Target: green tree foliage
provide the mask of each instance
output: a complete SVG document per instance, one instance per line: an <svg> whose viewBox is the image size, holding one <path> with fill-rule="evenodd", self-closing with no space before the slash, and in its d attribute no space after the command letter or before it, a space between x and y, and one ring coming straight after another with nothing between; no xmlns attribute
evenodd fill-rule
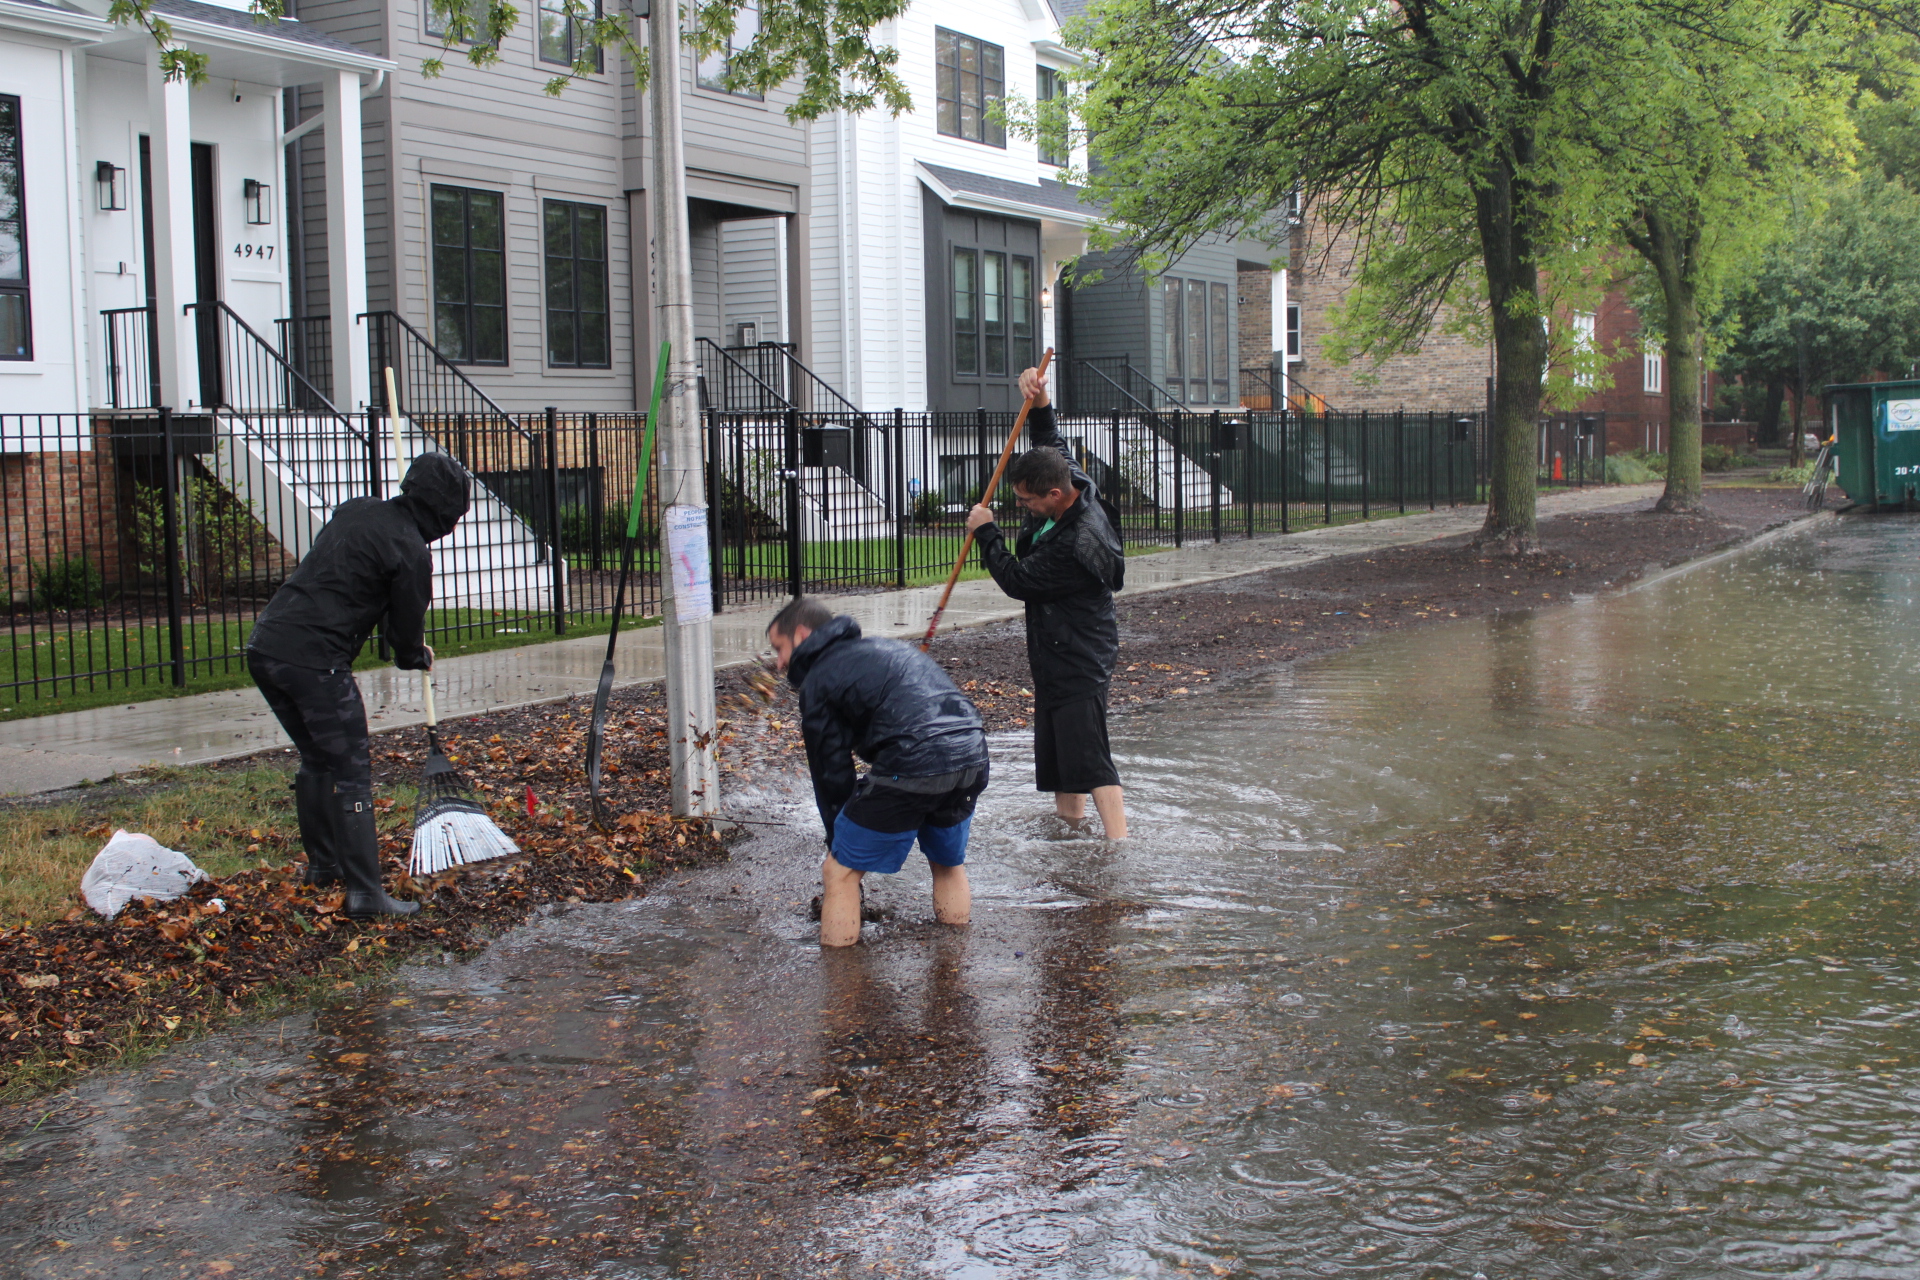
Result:
<svg viewBox="0 0 1920 1280"><path fill-rule="evenodd" d="M895 70L897 50L872 43L873 28L906 12L909 0L760 0L759 31L749 46L729 56L729 85L763 94L794 79L800 91L787 113L792 120L811 119L835 110L863 111L882 104L895 115L911 109L911 98ZM573 67L548 81L547 92L558 96L576 78L599 72L599 50L617 49L633 70L636 87L646 84L649 59L636 27L648 10L643 3L631 14L609 4L597 15L590 0L564 0L567 16L582 37ZM464 45L467 62L479 68L497 64L499 45L519 27L523 12L508 0L428 0L446 28L442 49ZM144 26L161 49L161 64L166 77L198 84L206 80L206 56L174 44L172 27L151 8L150 0L113 0L108 15L114 22ZM736 26L735 0L689 0L684 9L690 44L699 55L725 48ZM268 23L284 14L284 0L250 0L257 21ZM421 69L430 79L443 71L442 58L425 59ZM653 0L653 13L674 12L670 5Z"/></svg>
<svg viewBox="0 0 1920 1280"><path fill-rule="evenodd" d="M1676 20L1640 0L1483 0L1466 6L1423 0L1110 0L1078 37L1092 56L1078 110L1103 162L1091 183L1116 215L1115 235L1164 260L1213 234L1261 234L1278 243L1271 214L1297 188L1318 217L1356 244L1363 270L1345 324L1374 356L1417 347L1443 309L1484 317L1497 360L1489 509L1480 544L1522 551L1535 542L1536 424L1549 360L1550 293L1589 279L1596 247L1610 240L1610 188L1594 163L1592 113L1644 91L1614 59L1618 48L1647 24Z"/></svg>
<svg viewBox="0 0 1920 1280"><path fill-rule="evenodd" d="M1720 365L1723 374L1740 376L1751 385L1781 385L1793 391L1795 452L1799 450L1800 406L1806 394L1828 383L1864 380L1882 374L1908 376L1920 359L1920 198L1904 183L1870 170L1839 187L1822 208L1807 203L1729 300L1725 326L1731 331Z"/></svg>
<svg viewBox="0 0 1920 1280"><path fill-rule="evenodd" d="M1660 511L1702 510L1700 382L1706 353L1705 321L1718 311L1727 279L1751 268L1783 223L1792 193L1815 176L1830 176L1850 159L1852 131L1845 105L1852 83L1838 70L1858 35L1849 11L1791 8L1780 0L1730 0L1698 11L1692 23L1647 26L1619 54L1640 69L1645 92L1604 112L1597 103L1593 119L1620 130L1601 145L1610 175L1627 191L1620 226L1621 239L1638 255L1655 303L1647 330L1664 345L1669 403L1669 463Z"/></svg>

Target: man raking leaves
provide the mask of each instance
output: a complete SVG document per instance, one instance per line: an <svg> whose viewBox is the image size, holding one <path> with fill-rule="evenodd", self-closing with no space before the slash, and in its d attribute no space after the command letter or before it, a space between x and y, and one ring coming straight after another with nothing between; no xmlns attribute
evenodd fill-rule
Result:
<svg viewBox="0 0 1920 1280"><path fill-rule="evenodd" d="M428 452L413 461L394 499L355 498L339 506L293 574L282 584L254 624L248 643L249 671L301 757L294 787L301 838L308 855L307 883L323 886L344 883L346 913L353 918L412 914L419 906L391 898L383 889L372 790L368 726L352 664L378 623L400 669L426 671L432 667L433 650L424 643L425 614L431 601L432 560L427 545L450 533L470 506L470 480L464 468L446 453Z"/></svg>

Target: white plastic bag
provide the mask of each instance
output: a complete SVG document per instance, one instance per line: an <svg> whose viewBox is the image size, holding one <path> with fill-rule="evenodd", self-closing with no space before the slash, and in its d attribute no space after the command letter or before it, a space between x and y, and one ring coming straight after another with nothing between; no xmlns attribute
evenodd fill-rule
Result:
<svg viewBox="0 0 1920 1280"><path fill-rule="evenodd" d="M184 854L168 849L144 833L133 833L117 829L83 876L82 893L87 905L110 920L133 899L144 896L165 902L182 896L192 885L208 877Z"/></svg>

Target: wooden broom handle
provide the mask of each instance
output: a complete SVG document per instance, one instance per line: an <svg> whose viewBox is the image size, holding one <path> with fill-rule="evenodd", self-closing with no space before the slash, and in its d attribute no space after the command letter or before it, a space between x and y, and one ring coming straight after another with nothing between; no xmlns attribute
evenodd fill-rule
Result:
<svg viewBox="0 0 1920 1280"><path fill-rule="evenodd" d="M980 505L990 505L1034 403L1032 397L1026 397L980 500ZM974 543L974 533L970 529L963 540L963 544L920 645L923 652L929 650L939 623ZM1045 350L1037 368L1040 378L1044 381L1054 350L1050 347Z"/></svg>

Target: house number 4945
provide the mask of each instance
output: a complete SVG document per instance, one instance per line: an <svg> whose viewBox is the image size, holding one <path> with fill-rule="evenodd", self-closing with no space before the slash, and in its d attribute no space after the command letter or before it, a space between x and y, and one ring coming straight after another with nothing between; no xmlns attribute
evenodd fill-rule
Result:
<svg viewBox="0 0 1920 1280"><path fill-rule="evenodd" d="M234 257L245 259L271 260L274 256L275 246L247 243L235 244L233 251Z"/></svg>

